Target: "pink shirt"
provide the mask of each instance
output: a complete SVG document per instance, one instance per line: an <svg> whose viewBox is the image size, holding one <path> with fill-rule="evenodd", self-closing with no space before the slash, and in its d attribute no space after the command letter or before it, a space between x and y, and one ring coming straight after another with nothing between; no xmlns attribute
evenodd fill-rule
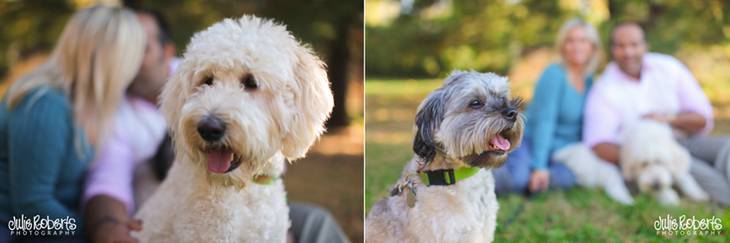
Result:
<svg viewBox="0 0 730 243"><path fill-rule="evenodd" d="M164 118L155 105L141 98L127 96L121 104L114 122L114 128L113 132L106 142L100 146L88 172L83 199L84 203L93 197L99 195L107 195L122 201L130 213L134 211L134 197L133 182L135 166L153 157L166 133L166 124Z"/></svg>
<svg viewBox="0 0 730 243"><path fill-rule="evenodd" d="M638 119L643 115L650 113L656 113L668 115L675 115L680 112L691 111L698 113L706 118L706 125L702 133L708 133L713 125L712 106L689 70L675 58L667 55L655 53L644 54L640 81L628 76L613 62L609 64L601 77L594 85L589 94L585 108L583 132L583 142L590 147L602 142L617 143L619 133L622 127Z"/></svg>

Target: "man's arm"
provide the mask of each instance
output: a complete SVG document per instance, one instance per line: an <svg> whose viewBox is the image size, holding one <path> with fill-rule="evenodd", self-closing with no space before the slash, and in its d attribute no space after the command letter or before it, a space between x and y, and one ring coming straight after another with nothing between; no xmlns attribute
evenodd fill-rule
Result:
<svg viewBox="0 0 730 243"><path fill-rule="evenodd" d="M612 163L618 165L619 161L619 157L620 149L619 145L613 143L609 143L603 142L605 143L599 143L592 147L593 152L600 158L604 160Z"/></svg>
<svg viewBox="0 0 730 243"><path fill-rule="evenodd" d="M670 125L683 131L689 134L703 133L707 133L713 128L713 110L711 104L705 95L697 81L692 74L689 69L680 62L676 60L676 77L678 78L677 89L680 106L680 111L675 118L670 121Z"/></svg>
<svg viewBox="0 0 730 243"><path fill-rule="evenodd" d="M87 224L87 236L94 242L135 242L137 241L128 234L130 230L141 230L141 222L130 220L125 204L116 198L105 195L97 195L88 200L84 213Z"/></svg>
<svg viewBox="0 0 730 243"><path fill-rule="evenodd" d="M129 231L138 227L128 227L132 222L129 216L130 212L133 208L133 193L132 182L134 167L134 151L129 141L125 139L125 133L118 131L116 126L114 134L100 146L97 156L88 172L83 199L85 203L84 216L88 225L86 232L87 236L95 242L137 242L129 235ZM117 126L122 123L117 122Z"/></svg>
<svg viewBox="0 0 730 243"><path fill-rule="evenodd" d="M673 119L668 122L671 126L681 130L689 134L693 134L698 133L703 131L707 123L704 116L696 112L688 111L678 113Z"/></svg>

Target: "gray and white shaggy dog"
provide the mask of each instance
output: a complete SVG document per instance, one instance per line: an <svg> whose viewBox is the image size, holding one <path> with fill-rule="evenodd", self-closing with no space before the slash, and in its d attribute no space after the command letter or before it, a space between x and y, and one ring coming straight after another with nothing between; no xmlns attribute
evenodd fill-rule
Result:
<svg viewBox="0 0 730 243"><path fill-rule="evenodd" d="M238 20L226 19L193 36L178 70L164 88L161 98L161 107L172 133L177 157L166 179L135 216L144 222L144 228L137 236L141 242L285 242L290 223L283 184L279 177L282 173L286 162L304 157L309 148L324 130L323 125L333 107L333 100L323 63L309 49L298 42L284 27L271 21L251 16L244 16Z"/></svg>
<svg viewBox="0 0 730 243"><path fill-rule="evenodd" d="M490 169L503 165L508 153L518 146L523 135L524 119L518 110L521 100L510 99L507 79L491 73L463 72L456 71L445 80L443 86L431 93L420 105L417 111L415 128L416 132L413 147L415 154L413 158L405 167L390 196L376 203L369 212L366 224L366 241L371 242L492 242L496 223L498 204L494 191L494 182Z"/></svg>

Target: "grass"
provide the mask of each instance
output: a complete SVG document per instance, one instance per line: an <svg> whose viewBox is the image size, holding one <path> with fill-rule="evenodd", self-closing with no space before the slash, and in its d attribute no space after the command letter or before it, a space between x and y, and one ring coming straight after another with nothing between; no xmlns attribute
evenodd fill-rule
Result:
<svg viewBox="0 0 730 243"><path fill-rule="evenodd" d="M729 233L724 227L719 235L699 236L665 236L657 235L652 224L660 217L678 217L682 215L700 218L716 216L720 218L726 227L730 226L730 211L708 204L699 204L683 201L681 207L661 207L653 199L643 196L637 196L635 206L622 206L610 200L601 191L576 188L566 191L557 191L543 194L530 198L514 195L499 199L500 207L496 237L496 241L536 242L592 242L596 241L625 242L652 242L668 240L677 241L725 242L730 241ZM404 164L411 158L412 126L416 108L420 101L431 91L440 85L439 80L367 80L365 89L366 97L366 184L365 193L366 211L379 199L386 196L389 188L398 178ZM718 119L715 131L726 134L730 133L730 119L726 118Z"/></svg>

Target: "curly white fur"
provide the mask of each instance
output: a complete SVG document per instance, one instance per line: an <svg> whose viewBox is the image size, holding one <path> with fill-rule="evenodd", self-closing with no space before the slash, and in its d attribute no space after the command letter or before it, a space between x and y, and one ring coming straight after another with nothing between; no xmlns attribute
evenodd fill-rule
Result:
<svg viewBox="0 0 730 243"><path fill-rule="evenodd" d="M708 195L699 186L689 172L689 166L691 162L691 157L688 151L684 148L674 139L671 128L667 124L646 120L639 120L622 130L620 138L621 146L620 161L624 177L628 180L637 184L640 192L653 194L659 202L665 205L679 205L679 195L672 189L672 185L676 185L686 196L695 201L708 201Z"/></svg>
<svg viewBox="0 0 730 243"><path fill-rule="evenodd" d="M137 236L143 242L284 242L289 224L285 193L281 180L276 180L270 185L251 183L258 176L279 177L284 170L285 161L301 158L324 130L323 125L333 107L333 100L323 63L306 47L300 44L282 25L252 16L244 16L238 20L226 19L195 35L188 46L179 69L165 86L161 98L161 108L171 129L176 149L176 160L167 177L155 194L145 203L135 217L143 220L144 228ZM226 124L225 134L216 146L223 146L231 151L242 163L226 173L212 173L206 167L206 149L212 145L196 131L196 126L205 116L216 116ZM258 87L254 89L245 88L243 82L246 77L253 77Z"/></svg>

